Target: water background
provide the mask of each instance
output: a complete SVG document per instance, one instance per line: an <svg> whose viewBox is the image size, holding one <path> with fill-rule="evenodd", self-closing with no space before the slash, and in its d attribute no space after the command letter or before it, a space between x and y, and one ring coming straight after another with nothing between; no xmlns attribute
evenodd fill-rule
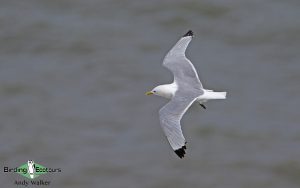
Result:
<svg viewBox="0 0 300 188"><path fill-rule="evenodd" d="M40 179L51 180L50 187L73 188L79 187L128 188L196 187L217 188L296 188L300 187L300 119L299 115L300 97L300 3L296 0L227 0L176 1L102 0L11 0L7 1L1 0L0 5L0 137L1 187L15 187L14 180L24 180L20 175L3 173L3 166L19 167L30 159L44 166L63 169L61 173L43 175ZM228 92L228 99L223 101L213 101L206 104L207 111L194 104L182 119L183 131L188 142L187 156L180 160L172 151L163 134L158 121L158 110L168 101L158 97L146 97L144 93L159 84L172 82L172 74L161 65L163 57L175 42L189 29L194 30L195 36L187 51L187 55L194 64L205 88Z"/></svg>

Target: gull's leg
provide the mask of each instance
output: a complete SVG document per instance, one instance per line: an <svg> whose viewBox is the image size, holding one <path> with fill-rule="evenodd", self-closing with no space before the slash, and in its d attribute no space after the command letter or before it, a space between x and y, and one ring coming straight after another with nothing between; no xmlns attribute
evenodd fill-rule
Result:
<svg viewBox="0 0 300 188"><path fill-rule="evenodd" d="M206 106L203 104L199 103L199 104L202 108L206 109Z"/></svg>

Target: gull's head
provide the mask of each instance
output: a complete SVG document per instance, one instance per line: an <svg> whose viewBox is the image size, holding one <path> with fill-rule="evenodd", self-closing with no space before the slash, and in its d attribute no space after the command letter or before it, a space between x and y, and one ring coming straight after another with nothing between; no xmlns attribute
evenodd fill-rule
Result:
<svg viewBox="0 0 300 188"><path fill-rule="evenodd" d="M167 98L171 98L175 92L173 86L172 88L171 84L166 84L168 85L160 85L152 89L152 90L145 93L147 95L155 95Z"/></svg>

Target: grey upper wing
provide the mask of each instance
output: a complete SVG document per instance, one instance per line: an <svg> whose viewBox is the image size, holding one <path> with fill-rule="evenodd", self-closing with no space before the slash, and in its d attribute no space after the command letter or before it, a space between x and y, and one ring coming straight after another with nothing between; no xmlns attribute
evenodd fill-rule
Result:
<svg viewBox="0 0 300 188"><path fill-rule="evenodd" d="M197 89L201 89L203 88L202 84L199 79L197 72L190 60L186 58L185 53L186 49L188 45L192 39L193 34L192 31L190 31L184 35L172 48L167 54L164 59L163 64L166 68L167 68L172 72L174 76L174 81L178 84L179 88L182 85L187 85L185 84L191 85L195 88Z"/></svg>
<svg viewBox="0 0 300 188"><path fill-rule="evenodd" d="M180 158L184 157L186 146L185 147L186 142L181 129L180 121L182 117L186 111L196 99L198 97L198 93L196 92L177 92L173 98L163 107L160 109L159 114L161 127L162 127L165 134L171 146L175 152Z"/></svg>

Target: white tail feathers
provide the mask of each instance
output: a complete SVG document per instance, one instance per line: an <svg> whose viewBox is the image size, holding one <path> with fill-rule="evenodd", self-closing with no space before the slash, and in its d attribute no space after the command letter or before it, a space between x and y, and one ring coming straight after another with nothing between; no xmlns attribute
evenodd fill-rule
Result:
<svg viewBox="0 0 300 188"><path fill-rule="evenodd" d="M208 98L211 99L226 99L226 96L227 92L208 92Z"/></svg>
<svg viewBox="0 0 300 188"><path fill-rule="evenodd" d="M215 93L219 93L219 94L221 98L219 99L226 99L227 92L217 92Z"/></svg>
<svg viewBox="0 0 300 188"><path fill-rule="evenodd" d="M205 90L203 95L199 96L197 100L201 101L205 101L215 99L226 99L227 92L217 92L206 90Z"/></svg>

